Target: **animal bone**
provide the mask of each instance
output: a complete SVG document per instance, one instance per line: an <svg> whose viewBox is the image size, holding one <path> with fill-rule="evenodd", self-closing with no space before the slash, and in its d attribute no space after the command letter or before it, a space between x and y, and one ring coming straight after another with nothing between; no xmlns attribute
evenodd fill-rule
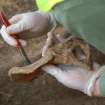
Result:
<svg viewBox="0 0 105 105"><path fill-rule="evenodd" d="M93 68L91 67L90 50L88 45L79 39L78 38L74 38L70 40L69 40L66 42L57 44L54 46L48 49L48 52L47 50L46 55L41 58L37 61L30 65L28 65L24 67L13 67L13 68L9 70L9 76L10 76L12 80L21 80L23 76L27 81L27 78L31 75L32 78L31 79L35 77L36 74L38 74L38 68L40 72L40 68L44 65L49 63L52 64L72 64L81 66L88 69L89 69ZM85 58L82 60L77 58L78 55L75 55L75 48L79 46L82 50L83 50Z"/></svg>

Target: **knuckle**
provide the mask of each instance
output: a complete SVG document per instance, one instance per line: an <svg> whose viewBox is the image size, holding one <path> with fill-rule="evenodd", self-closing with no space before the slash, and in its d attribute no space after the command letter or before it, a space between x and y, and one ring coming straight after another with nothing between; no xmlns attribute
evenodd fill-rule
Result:
<svg viewBox="0 0 105 105"><path fill-rule="evenodd" d="M17 15L14 15L14 17L13 15L11 19L13 19L17 17Z"/></svg>

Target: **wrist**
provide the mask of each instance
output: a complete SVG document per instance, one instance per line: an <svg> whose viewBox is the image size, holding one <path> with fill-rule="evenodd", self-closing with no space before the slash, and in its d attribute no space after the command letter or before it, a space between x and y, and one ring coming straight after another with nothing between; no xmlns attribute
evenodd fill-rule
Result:
<svg viewBox="0 0 105 105"><path fill-rule="evenodd" d="M57 22L52 13L47 14L49 15L49 22L50 26L49 24L49 30L53 29L52 28L57 26Z"/></svg>
<svg viewBox="0 0 105 105"><path fill-rule="evenodd" d="M47 13L39 11L36 12L39 13L43 16L46 17L46 18L48 22L48 31L49 31L54 27L57 25L56 19L54 17L52 13Z"/></svg>

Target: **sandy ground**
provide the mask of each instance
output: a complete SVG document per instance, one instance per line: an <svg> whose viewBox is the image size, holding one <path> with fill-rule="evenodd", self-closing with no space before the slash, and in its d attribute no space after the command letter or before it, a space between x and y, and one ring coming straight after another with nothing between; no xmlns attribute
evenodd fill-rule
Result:
<svg viewBox="0 0 105 105"><path fill-rule="evenodd" d="M0 49L0 105L105 105L105 98L97 98L89 97L77 91L72 90L65 87L59 83L52 77L46 74L45 74L39 78L30 83L26 84L21 84L10 81L10 80L7 74L9 69L13 66L16 65L22 65L22 60L16 49L5 44L4 43L4 48ZM33 10L34 10L34 0L0 0L0 6L4 7L3 8L10 17L14 14L26 11ZM43 37L38 38L34 39L30 39L28 42L28 46L27 46L26 50L30 58L33 60L35 55L39 55L41 52L41 46L43 46L44 42L42 39L45 39L44 35ZM39 43L41 39L41 43Z"/></svg>

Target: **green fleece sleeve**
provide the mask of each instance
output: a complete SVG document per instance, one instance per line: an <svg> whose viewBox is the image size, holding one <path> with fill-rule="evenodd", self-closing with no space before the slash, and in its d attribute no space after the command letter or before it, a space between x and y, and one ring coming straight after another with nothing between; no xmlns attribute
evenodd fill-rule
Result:
<svg viewBox="0 0 105 105"><path fill-rule="evenodd" d="M59 23L63 24L66 30L75 36L79 37L83 39L90 44L95 47L102 52L105 53L105 1L103 0L65 0L65 1L55 6L52 12L53 15Z"/></svg>

